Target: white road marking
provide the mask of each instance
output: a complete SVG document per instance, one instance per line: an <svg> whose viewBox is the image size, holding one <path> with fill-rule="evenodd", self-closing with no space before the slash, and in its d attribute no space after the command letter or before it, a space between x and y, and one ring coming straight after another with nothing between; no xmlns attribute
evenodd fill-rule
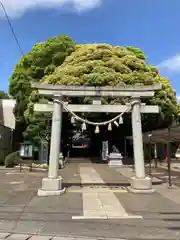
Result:
<svg viewBox="0 0 180 240"><path fill-rule="evenodd" d="M88 192L88 191L87 187L86 189L87 190L82 192L83 200L83 216L72 216L72 219L104 219L126 219L131 218L142 219L142 216L134 215L130 215L126 212L124 208L120 202L114 194L109 188L106 188L103 192L101 187ZM83 183L101 183L105 184L105 183L98 173L93 168L89 166L90 167L80 167L80 171L81 181Z"/></svg>

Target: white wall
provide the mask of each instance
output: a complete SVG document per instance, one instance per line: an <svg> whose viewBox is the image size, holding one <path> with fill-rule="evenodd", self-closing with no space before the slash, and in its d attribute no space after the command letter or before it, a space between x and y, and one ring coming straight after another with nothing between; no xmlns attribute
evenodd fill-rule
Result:
<svg viewBox="0 0 180 240"><path fill-rule="evenodd" d="M14 107L16 103L16 100L8 99L0 99L0 123L5 126L12 129L15 129L15 118L13 112Z"/></svg>

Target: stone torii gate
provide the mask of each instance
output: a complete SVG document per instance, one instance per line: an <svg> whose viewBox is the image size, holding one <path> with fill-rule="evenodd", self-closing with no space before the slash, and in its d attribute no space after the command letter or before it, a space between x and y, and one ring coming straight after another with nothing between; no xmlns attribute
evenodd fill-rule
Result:
<svg viewBox="0 0 180 240"><path fill-rule="evenodd" d="M65 192L63 185L63 179L58 176L59 164L59 158L61 138L61 131L62 119L63 105L61 104L64 96L73 97L82 97L89 96L94 98L101 97L130 97L131 99L132 128L133 136L134 164L135 162L135 176L132 178L130 190L135 193L149 192L153 192L151 178L147 177L145 173L144 158L142 135L141 117L141 113L159 113L159 106L147 106L141 103L141 98L146 98L153 97L156 90L160 90L162 86L158 84L156 85L152 85L132 87L122 88L124 87L102 87L80 86L74 86L54 85L46 84L32 83L32 88L38 90L39 95L51 97L53 98L53 104L35 104L34 109L35 111L48 112L53 112L52 121L50 155L48 177L43 179L42 180L42 188L38 190L38 196L59 195ZM101 103L97 103L93 105L75 105L67 103L67 107L74 112L105 112L118 113L123 112L127 109L127 105L101 105Z"/></svg>

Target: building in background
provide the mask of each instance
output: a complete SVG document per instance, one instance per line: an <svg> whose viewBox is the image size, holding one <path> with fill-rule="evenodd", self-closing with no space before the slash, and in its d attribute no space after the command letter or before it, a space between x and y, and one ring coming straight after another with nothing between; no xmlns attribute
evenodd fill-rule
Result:
<svg viewBox="0 0 180 240"><path fill-rule="evenodd" d="M13 136L13 135L15 128L16 123L15 118L13 112L14 107L16 102L15 100L7 99L0 99L0 162L1 166L3 164L6 157L12 150Z"/></svg>

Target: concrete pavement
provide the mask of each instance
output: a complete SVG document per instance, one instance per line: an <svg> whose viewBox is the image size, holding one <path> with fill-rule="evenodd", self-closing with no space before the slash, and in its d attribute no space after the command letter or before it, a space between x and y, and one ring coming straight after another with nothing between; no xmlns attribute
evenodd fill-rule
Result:
<svg viewBox="0 0 180 240"><path fill-rule="evenodd" d="M37 236L64 237L64 239L74 238L79 239L123 239L131 240L144 239L169 239L173 240L180 236L180 192L179 188L173 189L168 189L166 185L154 185L157 191L152 194L135 194L129 193L126 187L128 186L128 178L115 168L110 168L106 165L102 164L78 163L69 163L65 169L60 170L60 174L64 177L65 184L68 188L65 194L61 196L38 197L36 193L41 184L41 179L46 176L46 172L34 172L30 173L25 171L21 173L16 170L0 170L0 233L20 234L30 236ZM129 218L129 216L141 216L141 218ZM100 219L100 214L106 217Z"/></svg>
<svg viewBox="0 0 180 240"><path fill-rule="evenodd" d="M95 238L81 237L62 236L56 237L41 235L42 236L35 235L19 234L4 233L0 233L0 240L5 240L3 239L12 240L100 240L99 238ZM120 239L107 239L110 240L125 240L127 239L122 239L118 238ZM101 240L108 240L105 238L101 238Z"/></svg>

